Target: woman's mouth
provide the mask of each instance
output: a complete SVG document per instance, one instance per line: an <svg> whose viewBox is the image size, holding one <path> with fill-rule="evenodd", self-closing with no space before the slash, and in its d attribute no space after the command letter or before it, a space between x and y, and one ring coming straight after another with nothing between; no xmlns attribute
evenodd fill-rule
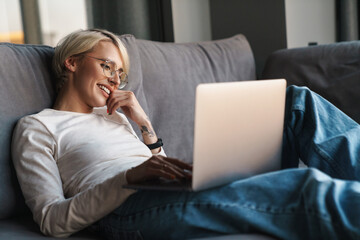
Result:
<svg viewBox="0 0 360 240"><path fill-rule="evenodd" d="M97 86L102 90L108 95L110 95L111 91L106 87L103 85L98 84Z"/></svg>

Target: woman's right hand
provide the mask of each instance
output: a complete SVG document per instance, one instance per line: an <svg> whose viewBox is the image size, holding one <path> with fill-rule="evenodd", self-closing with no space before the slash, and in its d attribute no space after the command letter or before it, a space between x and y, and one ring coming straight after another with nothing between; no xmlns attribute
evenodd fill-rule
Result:
<svg viewBox="0 0 360 240"><path fill-rule="evenodd" d="M127 171L126 176L127 181L129 184L143 182L147 180L156 179L161 177L167 179L175 179L184 180L192 178L192 167L191 165L174 158L165 157L160 155L155 155L143 163L138 166L131 169Z"/></svg>

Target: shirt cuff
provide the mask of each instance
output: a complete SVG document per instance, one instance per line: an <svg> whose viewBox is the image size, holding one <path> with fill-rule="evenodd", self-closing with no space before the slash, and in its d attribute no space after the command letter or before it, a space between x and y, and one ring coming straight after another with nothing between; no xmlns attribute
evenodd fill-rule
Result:
<svg viewBox="0 0 360 240"><path fill-rule="evenodd" d="M163 148L164 147L160 147L160 152L154 154L152 154L156 156L159 155L166 157L166 154Z"/></svg>

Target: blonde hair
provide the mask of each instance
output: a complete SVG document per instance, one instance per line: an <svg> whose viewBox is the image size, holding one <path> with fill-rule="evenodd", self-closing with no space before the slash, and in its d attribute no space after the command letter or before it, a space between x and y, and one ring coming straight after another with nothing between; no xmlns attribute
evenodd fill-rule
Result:
<svg viewBox="0 0 360 240"><path fill-rule="evenodd" d="M57 77L56 90L59 91L64 84L67 79L67 71L64 63L67 58L89 52L91 52L96 45L101 41L112 41L119 49L123 65L124 72L128 74L130 66L129 57L126 49L124 45L116 35L108 31L101 29L89 29L87 30L79 30L69 34L59 41L58 45L55 47L55 51L53 59L53 68Z"/></svg>

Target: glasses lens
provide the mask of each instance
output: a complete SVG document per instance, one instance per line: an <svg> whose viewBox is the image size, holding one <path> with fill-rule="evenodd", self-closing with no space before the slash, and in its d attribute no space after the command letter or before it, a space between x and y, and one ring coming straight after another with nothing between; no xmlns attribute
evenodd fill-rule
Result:
<svg viewBox="0 0 360 240"><path fill-rule="evenodd" d="M118 89L122 89L127 85L128 81L128 77L126 73L125 72L121 72L119 75L120 83Z"/></svg>
<svg viewBox="0 0 360 240"><path fill-rule="evenodd" d="M103 71L105 76L110 78L114 76L114 73L113 69L115 69L114 63L113 65L111 62L107 62L106 64L103 64Z"/></svg>

